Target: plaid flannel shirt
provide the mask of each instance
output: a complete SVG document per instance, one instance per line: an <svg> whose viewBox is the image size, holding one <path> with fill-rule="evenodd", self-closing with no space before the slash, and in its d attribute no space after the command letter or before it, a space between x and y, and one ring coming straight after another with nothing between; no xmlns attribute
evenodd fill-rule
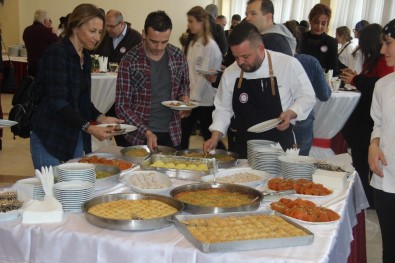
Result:
<svg viewBox="0 0 395 263"><path fill-rule="evenodd" d="M138 129L131 133L124 135L127 141L133 145L140 145L145 143L145 133L148 129L149 120L151 105L151 91L150 68L150 62L145 53L143 42L130 50L122 59L119 66L116 93L116 99L115 106L117 116L129 124L135 125ZM169 43L165 51L169 58L169 66L171 77L172 88L171 93L171 99L175 100L184 95L189 95L189 73L186 59L182 51ZM178 111L173 111L173 115L169 125L169 133L174 146L179 145L181 141L181 119Z"/></svg>

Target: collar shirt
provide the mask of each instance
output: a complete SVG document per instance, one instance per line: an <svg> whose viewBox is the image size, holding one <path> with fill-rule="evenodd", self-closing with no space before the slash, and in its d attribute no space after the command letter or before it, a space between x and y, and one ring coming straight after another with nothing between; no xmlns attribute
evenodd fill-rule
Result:
<svg viewBox="0 0 395 263"><path fill-rule="evenodd" d="M128 26L125 24L124 28L121 34L117 37L112 39L113 41L113 46L114 50L117 48L118 44L122 41L126 34Z"/></svg>
<svg viewBox="0 0 395 263"><path fill-rule="evenodd" d="M129 124L135 125L138 129L134 132L124 135L128 142L134 145L140 145L145 143L145 133L148 129L149 118L151 106L150 60L145 53L143 43L143 42L130 50L122 59L119 67L116 91L116 99L115 106L117 116ZM172 90L171 93L171 100L176 100L185 95L189 96L189 84L188 65L185 57L182 51L178 48L168 43L165 55L169 55L169 71L171 75ZM174 111L169 127L169 133L174 146L180 145L181 140L181 119L178 111Z"/></svg>
<svg viewBox="0 0 395 263"><path fill-rule="evenodd" d="M222 59L222 54L218 46L214 40L210 39L206 46L203 43L203 39L199 38L195 43L190 42L190 45L188 49L187 59L189 67L190 89L190 99L199 102L201 106L213 106L214 99L217 89L213 88L210 82L206 79L204 75L200 74L197 70L220 70Z"/></svg>
<svg viewBox="0 0 395 263"><path fill-rule="evenodd" d="M347 42L340 47L338 51L339 55L338 56L340 62L349 68L350 68L353 58L352 53L358 44L358 39L352 39L351 41Z"/></svg>
<svg viewBox="0 0 395 263"><path fill-rule="evenodd" d="M277 80L281 103L283 111L292 110L297 114L297 121L306 119L316 103L314 90L301 64L293 57L276 52L270 51L273 67L274 75ZM215 109L213 113L213 122L209 129L219 131L223 134L226 134L231 118L234 114L232 104L233 91L236 79L240 76L241 69L235 61L232 65L225 69L214 101ZM269 68L267 56L268 50L265 50L265 58L259 69L254 72L244 73L244 79L252 79L269 78ZM258 114L256 111L250 114Z"/></svg>
<svg viewBox="0 0 395 263"><path fill-rule="evenodd" d="M371 109L370 113L374 123L373 131L371 135L371 139L380 138L379 146L383 153L387 162L387 166L381 166L384 176L383 178L375 174L373 174L370 184L374 188L390 193L395 193L395 148L394 150L395 140L394 134L395 128L395 119L392 114L395 110L395 91L392 84L395 82L395 73L391 73L377 81L375 87L373 95Z"/></svg>

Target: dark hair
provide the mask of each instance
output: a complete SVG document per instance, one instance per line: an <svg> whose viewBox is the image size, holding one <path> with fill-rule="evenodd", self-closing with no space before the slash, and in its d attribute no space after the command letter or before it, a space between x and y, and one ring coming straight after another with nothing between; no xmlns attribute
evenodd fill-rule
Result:
<svg viewBox="0 0 395 263"><path fill-rule="evenodd" d="M284 23L284 24L292 34L295 37L296 41L296 53L300 53L300 47L301 49L300 44L302 37L302 33L300 30L300 26L293 20L292 20Z"/></svg>
<svg viewBox="0 0 395 263"><path fill-rule="evenodd" d="M364 58L364 64L363 62L364 68L367 66L365 73L373 69L377 64L381 56L380 51L382 44L382 29L381 25L375 23L365 26L360 32L359 42L359 46Z"/></svg>
<svg viewBox="0 0 395 263"><path fill-rule="evenodd" d="M145 32L147 32L149 27L153 28L155 31L164 32L168 30L172 30L172 22L169 16L163 11L158 10L158 11L151 12L147 17L145 21L144 28Z"/></svg>
<svg viewBox="0 0 395 263"><path fill-rule="evenodd" d="M369 23L369 22L365 20L360 20L362 21L357 22L354 29L355 31L359 32L365 27L370 24Z"/></svg>
<svg viewBox="0 0 395 263"><path fill-rule="evenodd" d="M310 25L308 21L306 20L301 20L299 24L299 25L304 27L308 29L310 28Z"/></svg>
<svg viewBox="0 0 395 263"><path fill-rule="evenodd" d="M308 16L309 20L311 21L315 18L319 16L324 15L328 16L328 25L331 18L331 8L324 4L316 4L310 11L309 15Z"/></svg>
<svg viewBox="0 0 395 263"><path fill-rule="evenodd" d="M241 21L241 16L237 14L234 14L231 19L233 20L240 21Z"/></svg>
<svg viewBox="0 0 395 263"><path fill-rule="evenodd" d="M219 15L218 17L217 15L217 19L225 19L227 18L223 15Z"/></svg>
<svg viewBox="0 0 395 263"><path fill-rule="evenodd" d="M228 43L230 47L233 46L238 45L245 41L246 40L248 40L252 43L263 43L262 38L259 31L258 30L255 26L247 22L241 22L240 24L235 27L234 28L229 35L228 39Z"/></svg>
<svg viewBox="0 0 395 263"><path fill-rule="evenodd" d="M347 42L351 41L353 38L351 37L351 33L350 29L346 26L341 26L336 29L336 34L338 34L340 36L344 36Z"/></svg>
<svg viewBox="0 0 395 263"><path fill-rule="evenodd" d="M195 18L197 21L202 22L203 22L203 45L207 45L209 41L209 37L211 36L210 26L209 19L209 14L200 6L195 6L187 12L187 16L191 16ZM198 36L194 34L193 39L193 43L197 40Z"/></svg>
<svg viewBox="0 0 395 263"><path fill-rule="evenodd" d="M79 27L87 22L93 18L98 18L102 20L103 22L103 29L102 38L104 37L105 33L105 17L103 13L94 5L90 4L81 4L76 7L75 7L73 11L70 15L68 19L68 22L65 30L66 32L65 36L70 37L73 33L73 29Z"/></svg>
<svg viewBox="0 0 395 263"><path fill-rule="evenodd" d="M260 8L262 13L265 14L271 13L274 17L274 6L271 0L248 0L247 5L248 5L256 1L261 1L261 8Z"/></svg>

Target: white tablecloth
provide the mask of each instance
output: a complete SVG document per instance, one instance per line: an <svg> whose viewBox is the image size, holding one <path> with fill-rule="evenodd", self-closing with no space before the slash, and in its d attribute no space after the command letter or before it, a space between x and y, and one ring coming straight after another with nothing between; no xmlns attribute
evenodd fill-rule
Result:
<svg viewBox="0 0 395 263"><path fill-rule="evenodd" d="M359 100L360 96L360 92L342 91L337 92L333 92L330 99L325 102L318 101L314 108L315 112L315 118L313 130L314 134L314 138L325 139L331 139L340 131L355 108ZM323 148L312 146L310 151L310 155L318 159L323 159L335 155L332 149L328 148Z"/></svg>
<svg viewBox="0 0 395 263"><path fill-rule="evenodd" d="M352 229L357 223L356 215L368 206L359 177L354 174L349 177L349 187L344 191L348 194L344 200L329 207L341 215L341 220L336 223L318 225L304 224L302 225L314 233L314 241L311 245L294 247L223 253L203 253L197 249L173 226L151 231L129 232L107 230L94 226L87 222L83 214L66 213L62 223L28 225L30 224L21 224L21 219L0 222L0 262L72 262L180 262L184 263L193 262L340 262L346 262L350 251L350 244L353 238ZM123 192L132 192L126 186L119 184L114 187L96 194ZM316 198L314 202L321 203L328 201L336 196L321 198ZM263 203L259 210L265 210L267 205ZM187 182L178 180L176 184L183 184Z"/></svg>
<svg viewBox="0 0 395 263"><path fill-rule="evenodd" d="M95 106L100 112L105 113L107 112L115 101L116 89L116 85L117 75L113 73L92 73L92 77L91 100ZM92 135L92 151L96 150L104 146L112 144L110 140L103 141L101 142Z"/></svg>

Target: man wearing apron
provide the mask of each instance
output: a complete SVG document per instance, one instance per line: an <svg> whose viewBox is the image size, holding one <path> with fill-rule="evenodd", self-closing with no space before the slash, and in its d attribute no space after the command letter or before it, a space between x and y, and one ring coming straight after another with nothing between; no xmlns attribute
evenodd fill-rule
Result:
<svg viewBox="0 0 395 263"><path fill-rule="evenodd" d="M213 114L213 122L210 128L212 135L211 139L207 140L203 147L206 152L216 147L217 143L225 133L233 116L233 122L236 129L236 138L234 142L234 149L242 158L246 158L247 148L247 140L254 139L264 139L279 142L284 150L293 147L296 143L293 135L291 119L305 120L315 104L315 94L311 84L302 66L295 58L279 53L265 50L259 31L252 24L242 23L233 30L229 37L230 47L237 61L227 68L224 73L214 102L216 108ZM281 122L276 128L262 133L253 133L247 132L248 128L254 125L275 118L280 118Z"/></svg>

